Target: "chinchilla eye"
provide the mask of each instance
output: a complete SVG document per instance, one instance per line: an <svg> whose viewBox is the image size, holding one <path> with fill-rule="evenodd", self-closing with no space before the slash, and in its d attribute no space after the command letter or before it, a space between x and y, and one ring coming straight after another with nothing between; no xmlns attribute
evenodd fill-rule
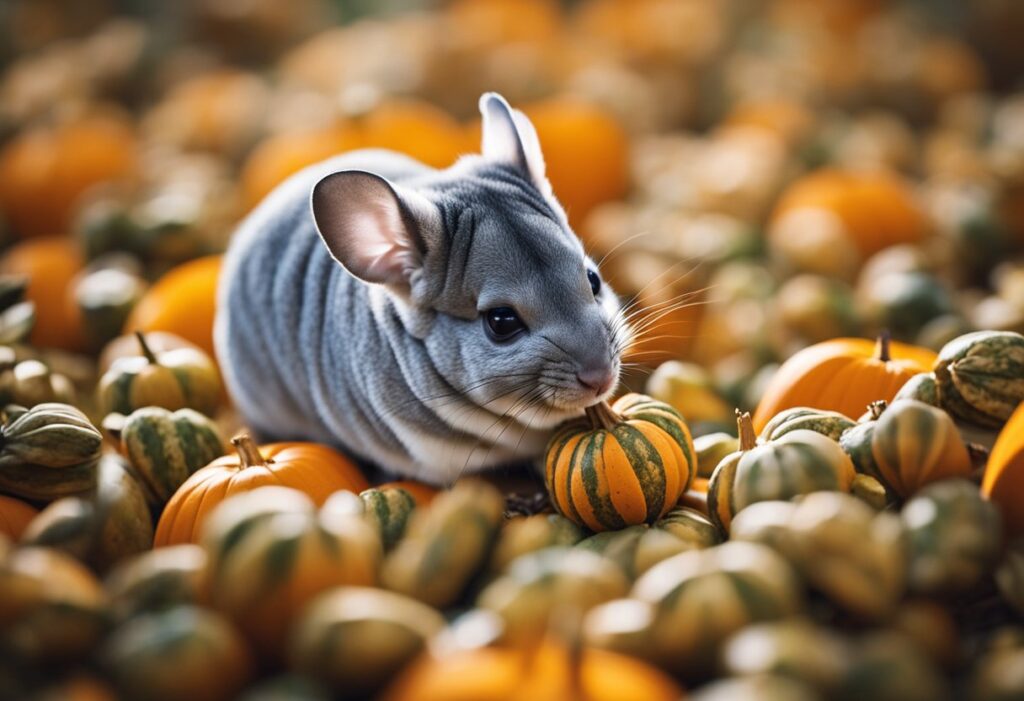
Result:
<svg viewBox="0 0 1024 701"><path fill-rule="evenodd" d="M519 317L515 310L510 307L498 307L486 311L484 315L485 328L492 340L502 342L510 340L526 329L525 325Z"/></svg>
<svg viewBox="0 0 1024 701"><path fill-rule="evenodd" d="M601 289L601 281L596 271L592 270L587 270L587 277L594 295L596 297L599 293Z"/></svg>

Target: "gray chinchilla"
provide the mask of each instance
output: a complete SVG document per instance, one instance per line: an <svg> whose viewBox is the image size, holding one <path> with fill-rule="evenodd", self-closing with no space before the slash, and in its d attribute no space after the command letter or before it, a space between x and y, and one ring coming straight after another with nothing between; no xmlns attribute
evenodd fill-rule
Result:
<svg viewBox="0 0 1024 701"><path fill-rule="evenodd" d="M331 444L391 472L437 484L451 483L463 472L540 458L552 427L614 392L629 331L613 291L603 282L550 190L536 132L527 118L491 92L480 99L483 122L482 155L465 156L449 169L435 170L406 157L382 150L355 151L307 168L283 183L242 222L228 250L219 290L215 336L217 352L230 392L247 424L263 439L316 441Z"/></svg>

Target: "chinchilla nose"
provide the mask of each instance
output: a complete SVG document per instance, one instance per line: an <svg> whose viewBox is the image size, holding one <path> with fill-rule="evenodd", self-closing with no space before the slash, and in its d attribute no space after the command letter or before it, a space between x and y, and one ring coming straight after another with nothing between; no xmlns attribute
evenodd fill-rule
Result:
<svg viewBox="0 0 1024 701"><path fill-rule="evenodd" d="M602 365L586 368L577 372L576 375L578 382L585 387L594 391L597 396L601 395L610 390L615 380L612 370L606 363Z"/></svg>

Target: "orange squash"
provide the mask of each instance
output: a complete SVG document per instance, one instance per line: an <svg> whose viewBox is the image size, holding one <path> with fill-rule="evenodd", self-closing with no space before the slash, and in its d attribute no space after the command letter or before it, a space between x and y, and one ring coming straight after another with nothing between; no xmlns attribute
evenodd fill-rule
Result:
<svg viewBox="0 0 1024 701"><path fill-rule="evenodd" d="M982 483L982 494L1000 506L1005 527L1009 535L1024 534L1024 403L1021 403L1001 430L988 459Z"/></svg>
<svg viewBox="0 0 1024 701"><path fill-rule="evenodd" d="M85 342L79 313L70 293L73 280L85 265L84 257L75 240L65 237L48 237L24 241L9 249L0 260L0 272L25 276L29 279L25 297L35 305L36 321L29 338L30 343L37 346L61 348L67 350L80 350L84 348Z"/></svg>
<svg viewBox="0 0 1024 701"><path fill-rule="evenodd" d="M231 495L269 485L289 486L304 492L320 507L334 491L347 490L358 494L370 486L354 464L332 448L320 444L295 442L270 444L259 447L246 435L241 435L232 440L238 452L220 458L194 473L172 496L159 520L154 541L154 547L198 542L202 525L216 505Z"/></svg>
<svg viewBox="0 0 1024 701"><path fill-rule="evenodd" d="M852 417L860 416L869 403L880 400L891 401L901 386L915 374L930 371L937 357L935 353L925 348L890 341L885 335L874 342L864 339L845 338L829 340L801 350L783 364L769 382L754 417L755 430L760 432L773 416L786 409L802 406L833 411Z"/></svg>
<svg viewBox="0 0 1024 701"><path fill-rule="evenodd" d="M561 18L559 4L551 0L456 0L448 4L444 16L460 45L472 50L477 49L487 50L499 45L557 40L561 27Z"/></svg>
<svg viewBox="0 0 1024 701"><path fill-rule="evenodd" d="M37 514L37 510L31 506L17 499L0 494L0 534L6 535L13 541L18 541L25 529Z"/></svg>
<svg viewBox="0 0 1024 701"><path fill-rule="evenodd" d="M213 324L216 308L216 292L222 261L222 256L214 255L193 260L176 267L169 271L152 286L135 307L125 323L124 333L163 331L172 333L199 347L213 357Z"/></svg>
<svg viewBox="0 0 1024 701"><path fill-rule="evenodd" d="M773 229L787 216L801 210L825 210L834 214L842 221L846 234L865 259L882 249L896 244L913 243L923 240L929 233L929 222L920 205L916 202L909 185L899 175L882 172L857 172L826 168L811 173L797 180L783 192L772 215L769 230Z"/></svg>
<svg viewBox="0 0 1024 701"><path fill-rule="evenodd" d="M0 208L18 235L23 237L50 236L68 233L75 207L81 195L92 186L109 181L130 180L138 170L137 140L129 122L114 111L94 111L74 118L52 127L44 126L24 130L5 145L0 154Z"/></svg>
<svg viewBox="0 0 1024 701"><path fill-rule="evenodd" d="M383 102L363 117L359 124L362 146L389 149L406 154L430 166L441 168L451 165L460 155L476 151L478 145L470 142L461 124L444 111L428 103L409 99L390 99Z"/></svg>

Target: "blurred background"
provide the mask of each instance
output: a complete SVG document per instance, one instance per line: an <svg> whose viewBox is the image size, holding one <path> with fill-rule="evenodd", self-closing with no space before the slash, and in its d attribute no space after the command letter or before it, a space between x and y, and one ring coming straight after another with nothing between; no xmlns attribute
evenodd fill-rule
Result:
<svg viewBox="0 0 1024 701"><path fill-rule="evenodd" d="M640 338L632 350L629 383L639 384L645 370L671 358L687 362L689 420L730 426L732 406L752 407L775 364L807 344L838 336L870 336L888 328L895 338L934 348L972 328L1024 330L1024 4L1018 0L459 0L182 0L178 2L79 0L9 0L0 5L0 272L27 275L36 318L30 341L36 346L95 353L124 329L169 330L207 349L218 258L238 220L289 173L338 152L365 146L396 148L439 168L478 148L477 99L482 91L498 90L535 120L551 179L573 225L618 291L637 307Z"/></svg>

